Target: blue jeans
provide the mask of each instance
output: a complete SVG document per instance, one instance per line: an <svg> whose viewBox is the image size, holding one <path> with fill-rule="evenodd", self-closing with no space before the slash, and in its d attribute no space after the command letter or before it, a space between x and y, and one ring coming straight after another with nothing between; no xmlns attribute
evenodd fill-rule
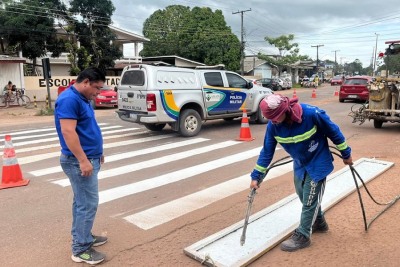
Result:
<svg viewBox="0 0 400 267"><path fill-rule="evenodd" d="M60 163L64 172L69 178L74 195L73 199L72 212L73 217L71 235L72 233L72 252L74 256L90 248L94 240L91 233L99 201L98 184L98 173L100 169L100 158L89 159L93 166L93 171L91 176L85 177L81 176L81 172L78 160L73 156L67 156L62 154L60 158Z"/></svg>
<svg viewBox="0 0 400 267"><path fill-rule="evenodd" d="M311 178L307 172L302 180L297 177L294 177L295 190L302 204L302 210L299 227L297 229L298 232L309 238L312 232L312 226L316 219L323 219L324 217L321 208L321 204L324 191L326 183L326 178L321 180L318 182L314 182Z"/></svg>

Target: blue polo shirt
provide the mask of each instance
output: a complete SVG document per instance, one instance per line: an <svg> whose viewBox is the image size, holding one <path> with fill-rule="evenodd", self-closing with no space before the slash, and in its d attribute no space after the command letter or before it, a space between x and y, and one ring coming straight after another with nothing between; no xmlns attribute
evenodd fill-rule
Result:
<svg viewBox="0 0 400 267"><path fill-rule="evenodd" d="M79 140L84 152L88 158L99 158L103 153L103 141L101 131L97 123L93 109L86 97L79 93L74 86L72 86L59 95L55 104L55 125L59 137L62 154L69 156L74 156L67 146L61 131L60 119L71 119L77 121L76 131L79 137Z"/></svg>

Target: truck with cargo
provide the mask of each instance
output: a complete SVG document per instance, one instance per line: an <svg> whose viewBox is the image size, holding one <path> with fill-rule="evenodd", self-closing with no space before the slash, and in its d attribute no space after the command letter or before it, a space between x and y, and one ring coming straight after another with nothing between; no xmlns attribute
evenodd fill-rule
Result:
<svg viewBox="0 0 400 267"><path fill-rule="evenodd" d="M260 101L266 96L273 93L270 89L255 85L236 73L230 71L215 69L192 69L186 68L158 66L141 64L125 67L122 73L120 83L118 87L118 117L125 121L141 124L151 131L160 131L168 124L174 130L187 137L198 135L204 121L218 119L231 120L242 116L245 109L251 120L260 123L266 123L267 119L263 117L259 105Z"/></svg>
<svg viewBox="0 0 400 267"><path fill-rule="evenodd" d="M353 123L358 122L363 123L367 120L373 120L373 124L375 128L382 128L383 123L392 122L390 123L400 122L400 96L399 92L400 88L400 77L390 76L386 73L385 77L377 77L369 84L368 88L369 94L367 103L363 104L358 108L351 111L349 116L353 117ZM389 57L393 55L400 55L400 41L387 41L389 42L384 42L390 46L386 50L385 55Z"/></svg>

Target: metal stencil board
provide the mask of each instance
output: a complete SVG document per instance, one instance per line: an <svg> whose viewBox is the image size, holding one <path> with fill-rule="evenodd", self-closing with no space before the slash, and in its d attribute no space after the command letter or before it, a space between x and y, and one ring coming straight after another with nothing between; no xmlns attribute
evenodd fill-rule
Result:
<svg viewBox="0 0 400 267"><path fill-rule="evenodd" d="M290 235L293 230L298 226L301 210L301 204L296 194L294 193L250 217L244 246L240 246L240 238L242 233L243 221L241 221L184 249L185 254L201 262L210 266L245 266L264 254ZM350 170L347 166L342 169L328 176L327 182L322 204L322 209L325 211L350 194L355 190L355 184ZM361 158L354 163L354 167L363 179L365 183L373 179L394 165L393 163L371 159ZM357 181L360 187L361 182Z"/></svg>

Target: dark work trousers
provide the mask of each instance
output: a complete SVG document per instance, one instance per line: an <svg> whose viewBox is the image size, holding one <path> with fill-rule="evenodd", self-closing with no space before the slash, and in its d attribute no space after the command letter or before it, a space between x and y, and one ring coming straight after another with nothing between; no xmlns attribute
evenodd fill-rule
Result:
<svg viewBox="0 0 400 267"><path fill-rule="evenodd" d="M326 178L318 182L312 180L308 173L306 173L304 178L300 179L294 176L294 183L296 192L302 204L302 209L300 223L299 227L297 229L298 232L309 238L312 232L312 226L314 222L317 218L322 219L324 215L321 210L321 204L324 191L326 183Z"/></svg>

